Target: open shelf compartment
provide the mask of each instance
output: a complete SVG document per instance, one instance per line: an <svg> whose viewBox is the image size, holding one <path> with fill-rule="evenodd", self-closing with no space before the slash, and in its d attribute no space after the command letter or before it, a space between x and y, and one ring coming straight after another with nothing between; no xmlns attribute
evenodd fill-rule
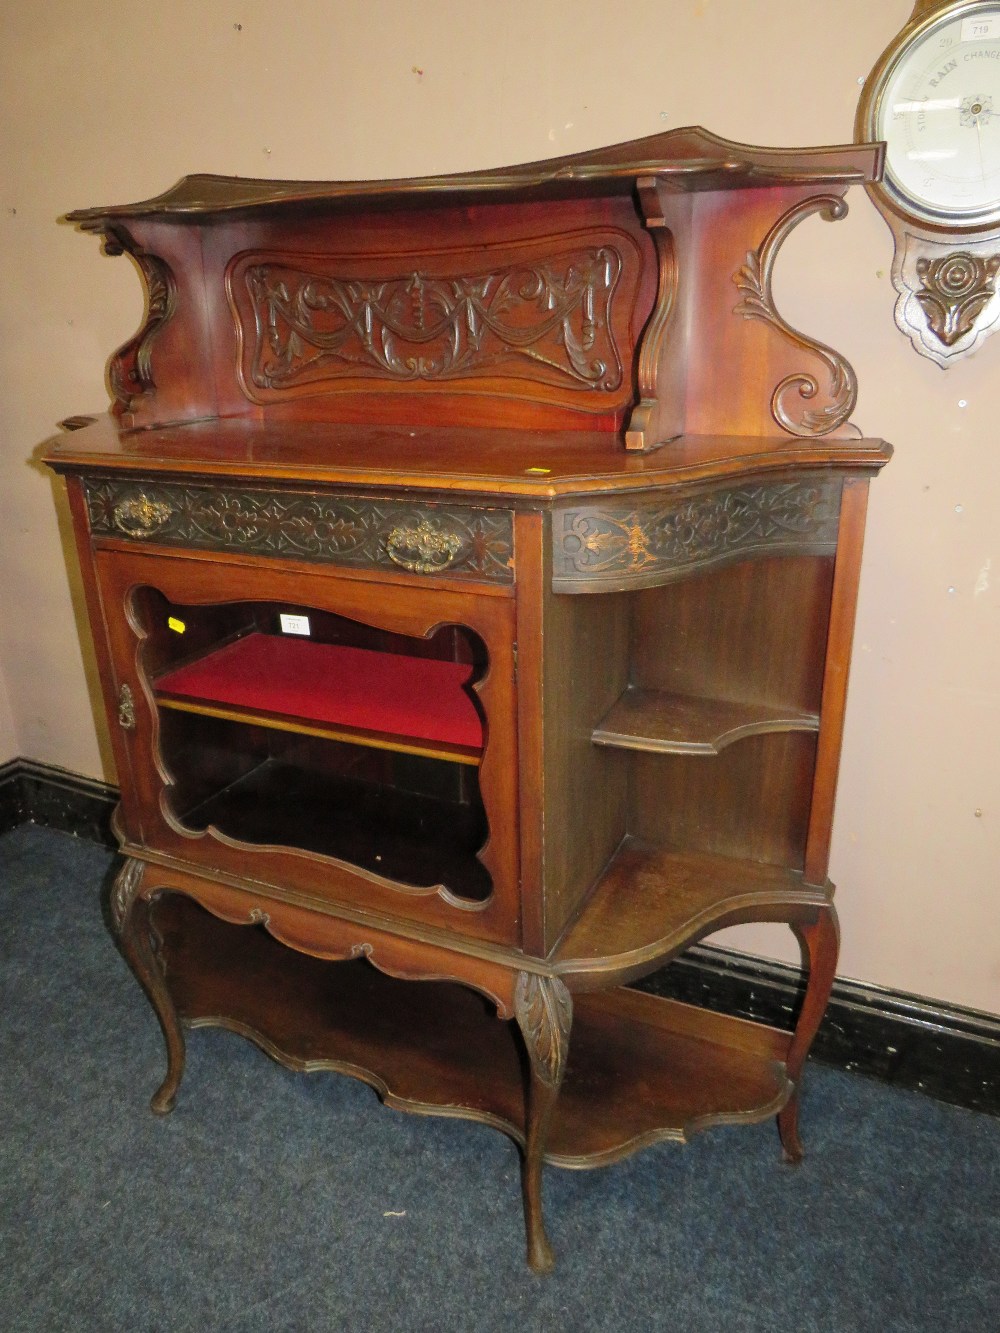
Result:
<svg viewBox="0 0 1000 1333"><path fill-rule="evenodd" d="M713 853L659 847L631 837L625 839L551 958L564 976L572 974L579 985L607 985L616 980L634 980L736 914L766 919L765 912L795 905L823 906L828 900L829 888L804 885L801 871Z"/></svg>
<svg viewBox="0 0 1000 1333"><path fill-rule="evenodd" d="M271 940L262 927L236 926L221 922L182 894L163 894L154 907L168 984L182 1020L191 1027L216 1025L240 1032L281 1062L300 1070L336 1069L372 1084L388 1104L406 1110L476 1119L495 1126L524 1142L524 1055L515 1023L499 1021L491 1003L456 983L399 981L381 974L365 961L325 962L291 950ZM784 1067L790 1036L777 1030L625 989L576 997L567 1073L549 1134L546 1161L566 1167L599 1166L661 1139L681 1140L713 1124L759 1121L780 1110L793 1092Z"/></svg>

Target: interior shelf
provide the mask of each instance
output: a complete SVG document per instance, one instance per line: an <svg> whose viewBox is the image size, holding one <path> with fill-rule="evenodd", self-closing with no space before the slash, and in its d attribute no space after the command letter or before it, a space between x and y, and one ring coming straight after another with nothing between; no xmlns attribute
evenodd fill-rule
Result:
<svg viewBox="0 0 1000 1333"><path fill-rule="evenodd" d="M791 903L824 905L828 900L827 888L804 885L801 872L778 866L702 852L682 851L653 846L631 837L625 839L551 958L562 974L578 974L579 983L586 978L598 986L617 980L632 980L664 961L726 917L735 913L760 914L769 906Z"/></svg>
<svg viewBox="0 0 1000 1333"><path fill-rule="evenodd" d="M524 1142L524 1058L515 1024L498 1020L494 1007L475 993L451 982L398 982L363 962L327 963L280 946L260 928L224 924L181 895L161 896L155 908L169 988L183 1020L191 1026L218 1025L240 1032L283 1063L299 1070L338 1070L374 1085L386 1102L401 1109L481 1120ZM665 1139L681 1140L712 1124L759 1121L779 1111L793 1091L783 1065L790 1038L777 1030L629 990L619 989L577 998L567 1073L549 1134L546 1161L562 1166L585 1167L616 1160L646 1144Z"/></svg>
<svg viewBox="0 0 1000 1333"><path fill-rule="evenodd" d="M743 737L771 732L819 731L819 714L797 709L692 696L632 687L622 694L594 730L592 740L598 745L656 753L713 755Z"/></svg>
<svg viewBox="0 0 1000 1333"><path fill-rule="evenodd" d="M317 642L310 639L253 632L220 647L204 657L161 675L154 683L157 703L164 707L277 729L472 765L480 762L484 727L467 687L473 670L468 664Z"/></svg>

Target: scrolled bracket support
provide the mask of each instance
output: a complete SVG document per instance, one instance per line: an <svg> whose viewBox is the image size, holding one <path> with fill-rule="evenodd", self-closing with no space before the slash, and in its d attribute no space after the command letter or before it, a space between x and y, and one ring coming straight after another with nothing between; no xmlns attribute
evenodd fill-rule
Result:
<svg viewBox="0 0 1000 1333"><path fill-rule="evenodd" d="M778 312L772 292L773 269L779 251L792 230L808 217L817 214L829 221L841 220L848 212L847 204L839 195L823 194L802 200L783 214L767 234L758 249L747 253L746 261L732 277L742 296L733 313L746 319L758 319L770 325L795 349L819 360L825 373L826 384L822 385L816 375L808 370L796 371L782 378L773 390L770 404L772 417L781 429L798 437L816 437L830 434L848 421L857 401L857 379L849 363L833 349L793 328Z"/></svg>

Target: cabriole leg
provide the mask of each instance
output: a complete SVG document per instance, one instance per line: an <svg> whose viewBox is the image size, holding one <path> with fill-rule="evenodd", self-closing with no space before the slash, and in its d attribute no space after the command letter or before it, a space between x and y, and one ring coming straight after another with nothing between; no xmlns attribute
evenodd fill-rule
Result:
<svg viewBox="0 0 1000 1333"><path fill-rule="evenodd" d="M806 993L786 1061L788 1076L795 1086L793 1096L777 1117L779 1134L786 1160L795 1165L802 1160L803 1150L798 1130L798 1121L801 1081L804 1063L827 1005L835 976L839 950L839 926L835 908L830 904L819 910L817 920L810 924L793 924L792 928L808 959L809 975Z"/></svg>
<svg viewBox="0 0 1000 1333"><path fill-rule="evenodd" d="M522 1162L522 1188L527 1238L527 1258L529 1266L536 1272L548 1272L554 1265L554 1256L545 1231L542 1207L541 1187L546 1137L565 1071L572 1020L572 997L560 979L523 972L518 974L515 992L515 1015L524 1039L530 1062L530 1077L527 1094L526 1136Z"/></svg>
<svg viewBox="0 0 1000 1333"><path fill-rule="evenodd" d="M158 1114L166 1114L173 1109L184 1069L185 1047L183 1032L151 944L149 901L139 895L145 866L143 862L129 857L116 878L111 895L111 912L127 961L146 991L160 1022L167 1048L167 1073L161 1085L151 1099L151 1109Z"/></svg>

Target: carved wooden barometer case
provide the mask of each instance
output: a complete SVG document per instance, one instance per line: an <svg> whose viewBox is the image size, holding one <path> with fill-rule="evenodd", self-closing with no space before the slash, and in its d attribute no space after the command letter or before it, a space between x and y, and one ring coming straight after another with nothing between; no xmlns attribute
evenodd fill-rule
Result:
<svg viewBox="0 0 1000 1333"><path fill-rule="evenodd" d="M859 140L884 139L887 147L884 178L869 182L868 191L893 233L895 252L892 276L897 295L894 321L919 353L946 367L975 350L1000 324L1000 114L1000 4L989 0L917 0L909 21L884 52L867 79L858 108L856 131Z"/></svg>
<svg viewBox="0 0 1000 1333"><path fill-rule="evenodd" d="M764 151L685 129L578 156L497 171L414 181L331 184L190 178L156 200L72 214L112 252L132 254L147 284L146 322L110 362L114 406L53 443L47 461L66 478L122 793L116 826L126 861L111 896L114 922L166 1035L167 1071L152 1108L171 1110L182 1078L186 1030L210 1023L234 1029L292 1068L341 1070L368 1081L395 1107L485 1121L520 1145L529 1263L542 1270L553 1262L540 1208L542 1166L589 1167L719 1124L776 1117L786 1155L797 1160L799 1080L835 974L837 929L827 865L867 490L889 450L850 425L855 378L840 355L788 325L774 304L771 273L783 238L805 217L841 217L846 187L879 174L876 146ZM800 937L810 971L794 1033L705 1012L630 987L713 930L746 920L784 923Z"/></svg>

